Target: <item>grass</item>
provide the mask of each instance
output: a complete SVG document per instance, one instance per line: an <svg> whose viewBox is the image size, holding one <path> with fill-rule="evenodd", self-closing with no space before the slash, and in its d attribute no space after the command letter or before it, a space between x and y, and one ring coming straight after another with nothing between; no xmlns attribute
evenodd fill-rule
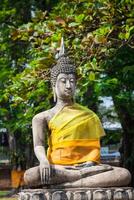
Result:
<svg viewBox="0 0 134 200"><path fill-rule="evenodd" d="M9 191L0 191L0 200L18 200L18 198L16 197L3 197L1 196L5 195L9 193Z"/></svg>
<svg viewBox="0 0 134 200"><path fill-rule="evenodd" d="M0 200L18 200L18 198L17 197L13 198L15 197L9 197L7 198L3 197L5 198L0 197Z"/></svg>

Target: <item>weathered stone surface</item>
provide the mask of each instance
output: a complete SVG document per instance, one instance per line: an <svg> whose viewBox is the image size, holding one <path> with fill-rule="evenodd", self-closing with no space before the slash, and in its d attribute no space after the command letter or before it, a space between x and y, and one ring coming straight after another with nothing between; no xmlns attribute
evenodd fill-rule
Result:
<svg viewBox="0 0 134 200"><path fill-rule="evenodd" d="M106 200L108 199L106 191L102 189L97 189L99 190L95 190L93 193L93 199L98 200L103 200L101 199Z"/></svg>
<svg viewBox="0 0 134 200"><path fill-rule="evenodd" d="M63 191L55 191L52 195L52 200L68 200L68 198L65 192Z"/></svg>
<svg viewBox="0 0 134 200"><path fill-rule="evenodd" d="M74 193L73 200L88 200L86 192L82 191L77 191L77 189Z"/></svg>
<svg viewBox="0 0 134 200"><path fill-rule="evenodd" d="M119 188L120 189L115 190L114 193L114 200L129 200L128 192L124 190Z"/></svg>
<svg viewBox="0 0 134 200"><path fill-rule="evenodd" d="M119 187L117 188L78 188L56 189L45 189L47 188L41 189L30 189L22 190L19 194L19 200L134 200L134 189L130 187L125 187L119 188Z"/></svg>

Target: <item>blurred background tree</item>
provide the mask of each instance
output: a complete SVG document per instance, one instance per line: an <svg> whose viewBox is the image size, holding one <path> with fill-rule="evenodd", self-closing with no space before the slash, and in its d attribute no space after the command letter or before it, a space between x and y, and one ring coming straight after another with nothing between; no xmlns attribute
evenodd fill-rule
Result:
<svg viewBox="0 0 134 200"><path fill-rule="evenodd" d="M6 127L8 133L10 150L11 154L11 159L15 168L21 165L23 169L28 162L30 166L33 161L31 155L32 148L30 148L32 144L31 137L31 125L32 113L27 114L27 117L25 117L25 113L32 103L21 103L22 99L19 94L20 92L24 93L21 95L24 96L26 91L28 92L26 82L26 80L21 81L19 76L25 69L29 59L32 56L27 54L27 50L29 47L29 42L22 40L16 40L11 38L16 36L15 35L17 28L30 21L32 17L32 13L34 14L35 10L42 8L42 10L51 9L52 4L54 4L54 1L39 1L15 1L17 0L12 1L2 0L0 8L0 42L1 40L0 49L0 63L1 65L0 82L0 128ZM34 85L34 78L31 78L31 83L32 81ZM15 94L15 91L18 91L18 94ZM14 88L10 88L13 84ZM13 81L14 77L16 79ZM23 85L23 90L21 86ZM26 149L24 152L24 148Z"/></svg>
<svg viewBox="0 0 134 200"><path fill-rule="evenodd" d="M64 36L65 43L77 66L78 82L78 87L76 97L77 101L87 106L96 112L101 116L98 108L100 103L100 96L108 96L112 97L117 114L122 127L122 145L121 149L122 159L122 165L130 170L133 176L132 182L134 186L134 118L133 109L134 93L133 89L134 81L133 77L134 73L134 3L130 0L115 0L111 1L107 0L93 0L89 2L88 0L54 1L18 1L11 2L3 0L1 4L0 19L1 25L1 56L0 61L1 65L0 84L0 97L1 95L0 106L1 126L6 127L10 136L12 135L16 145L15 151L12 157L17 159L16 164L29 163L26 155L32 155L31 152L32 139L31 135L31 122L32 118L36 113L49 108L53 105L52 96L49 79L49 71L52 65L55 61L54 56L59 47L61 36ZM26 150L20 150L24 145Z"/></svg>

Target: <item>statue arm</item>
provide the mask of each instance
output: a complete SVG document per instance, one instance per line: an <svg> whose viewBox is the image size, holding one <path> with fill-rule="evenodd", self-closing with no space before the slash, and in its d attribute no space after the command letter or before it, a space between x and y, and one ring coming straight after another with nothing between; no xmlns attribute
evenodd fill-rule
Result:
<svg viewBox="0 0 134 200"><path fill-rule="evenodd" d="M47 183L49 181L50 175L50 171L51 171L49 162L47 158L45 148L45 144L44 146L46 139L45 134L47 127L47 122L44 114L42 113L35 115L32 121L33 137L34 147L34 151L36 156L40 163L40 172L42 183ZM47 173L47 177L46 175Z"/></svg>
<svg viewBox="0 0 134 200"><path fill-rule="evenodd" d="M35 115L32 121L33 136L34 150L35 154L39 161L40 162L42 162L45 158L45 160L47 159L45 150L44 146L45 142L45 132L47 124L45 123L47 123L43 115L44 114L38 114L36 115Z"/></svg>

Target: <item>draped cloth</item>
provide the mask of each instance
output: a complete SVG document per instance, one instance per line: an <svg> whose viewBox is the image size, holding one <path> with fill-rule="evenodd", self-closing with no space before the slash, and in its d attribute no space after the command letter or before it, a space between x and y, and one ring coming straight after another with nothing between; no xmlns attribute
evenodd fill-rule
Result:
<svg viewBox="0 0 134 200"><path fill-rule="evenodd" d="M48 140L49 147L47 153L48 159L52 164L67 165L73 165L88 161L92 161L98 163L100 162L100 137L104 136L105 134L99 119L97 115L94 112L87 108L75 103L76 104L74 104L70 106L66 106L53 117L49 122L48 126L51 133L49 137L49 142Z"/></svg>

